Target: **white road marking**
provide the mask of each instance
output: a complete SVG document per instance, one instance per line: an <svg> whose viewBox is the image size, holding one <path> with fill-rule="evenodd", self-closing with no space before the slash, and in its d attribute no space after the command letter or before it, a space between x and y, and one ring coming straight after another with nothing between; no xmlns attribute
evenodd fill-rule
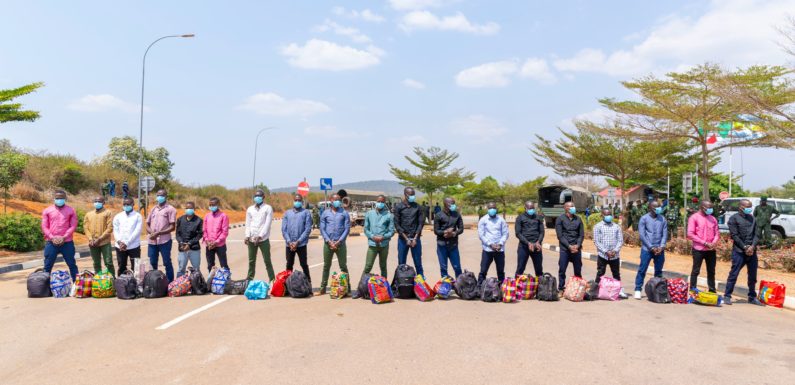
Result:
<svg viewBox="0 0 795 385"><path fill-rule="evenodd" d="M165 330L181 322L190 317L200 313L213 307L224 302L232 299L238 297L230 295L231 296L226 296L205 305L200 307L180 316L157 327L156 330Z"/></svg>

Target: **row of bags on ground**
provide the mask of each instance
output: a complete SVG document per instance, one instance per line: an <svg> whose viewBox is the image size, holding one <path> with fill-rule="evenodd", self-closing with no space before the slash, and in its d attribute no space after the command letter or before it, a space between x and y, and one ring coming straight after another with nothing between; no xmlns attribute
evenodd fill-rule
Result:
<svg viewBox="0 0 795 385"><path fill-rule="evenodd" d="M667 279L658 277L653 277L645 285L644 290L649 301L656 303L674 303L683 304L692 303L711 306L721 306L723 302L723 297L714 292L702 291L697 289L689 290L689 284L682 278ZM783 307L786 293L785 285L777 282L762 280L759 285L758 298L760 302L767 305L780 308Z"/></svg>

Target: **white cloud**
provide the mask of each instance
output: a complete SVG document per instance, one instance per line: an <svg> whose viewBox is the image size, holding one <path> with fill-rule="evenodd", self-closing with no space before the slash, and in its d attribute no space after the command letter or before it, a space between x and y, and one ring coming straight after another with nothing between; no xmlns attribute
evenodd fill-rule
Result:
<svg viewBox="0 0 795 385"><path fill-rule="evenodd" d="M494 22L489 22L482 24L471 23L463 13L458 12L453 15L440 17L428 11L420 10L407 13L403 15L399 24L400 28L408 32L415 30L438 30L464 32L481 35L493 35L500 31L500 25Z"/></svg>
<svg viewBox="0 0 795 385"><path fill-rule="evenodd" d="M426 88L425 84L419 81L409 78L407 78L402 81L402 83L405 87L417 89L424 89Z"/></svg>
<svg viewBox="0 0 795 385"><path fill-rule="evenodd" d="M792 2L788 0L713 0L706 13L696 18L676 15L665 17L631 48L606 53L600 49L588 48L581 50L572 57L557 60L553 63L556 69L562 71L603 73L615 76L628 76L655 71L666 71L685 66L711 61L731 67L765 63L784 63L786 55L776 43L781 39L774 27L785 23L787 10L792 11Z"/></svg>
<svg viewBox="0 0 795 385"><path fill-rule="evenodd" d="M529 58L524 63L520 71L520 76L524 78L532 79L544 84L551 84L555 83L557 79L551 71L545 59Z"/></svg>
<svg viewBox="0 0 795 385"><path fill-rule="evenodd" d="M275 93L258 93L247 98L243 104L237 107L238 109L252 111L256 113L264 115L283 116L292 116L307 117L314 114L331 111L331 108L322 102L304 99L287 99Z"/></svg>
<svg viewBox="0 0 795 385"><path fill-rule="evenodd" d="M108 94L89 94L71 102L67 107L72 110L86 112L120 111L128 113L139 112L140 110L140 104L129 103L115 96ZM144 110L148 110L146 106Z"/></svg>
<svg viewBox="0 0 795 385"><path fill-rule="evenodd" d="M465 118L454 121L450 128L451 131L457 134L469 137L477 141L490 141L495 137L503 135L509 131L500 125L496 120L485 116L476 114L477 115L471 115Z"/></svg>
<svg viewBox="0 0 795 385"><path fill-rule="evenodd" d="M355 10L348 10L343 7L337 6L332 9L332 11L335 15L349 18L354 19L360 19L364 21L376 23L380 23L386 20L384 17L380 15L375 13L369 9L365 9L361 11Z"/></svg>
<svg viewBox="0 0 795 385"><path fill-rule="evenodd" d="M311 39L302 46L295 43L293 43L281 49L281 54L288 58L288 63L299 68L337 71L361 69L373 66L380 63L380 59L384 54L383 50L371 45L364 49L358 49L353 47L340 45L325 40Z"/></svg>
<svg viewBox="0 0 795 385"><path fill-rule="evenodd" d="M368 36L362 33L356 28L343 26L326 18L324 23L313 28L314 32L324 32L331 31L338 35L345 36L357 43L361 43L364 44L373 42Z"/></svg>
<svg viewBox="0 0 795 385"><path fill-rule="evenodd" d="M430 8L436 8L451 4L459 0L388 0L392 8L399 11L416 10Z"/></svg>
<svg viewBox="0 0 795 385"><path fill-rule="evenodd" d="M460 71L455 78L457 85L469 88L501 87L507 86L511 82L511 78L518 70L518 64L514 61L497 61L483 64Z"/></svg>
<svg viewBox="0 0 795 385"><path fill-rule="evenodd" d="M346 130L342 130L335 126L309 126L304 129L305 134L314 138L333 139L347 139L361 137L363 136L358 133L353 131Z"/></svg>

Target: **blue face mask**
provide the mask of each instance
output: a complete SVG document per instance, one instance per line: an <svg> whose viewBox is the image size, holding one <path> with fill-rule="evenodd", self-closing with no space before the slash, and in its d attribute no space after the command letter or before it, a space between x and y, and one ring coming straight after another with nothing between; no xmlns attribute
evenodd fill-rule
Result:
<svg viewBox="0 0 795 385"><path fill-rule="evenodd" d="M658 215L663 213L663 209L661 207L657 207L656 209L655 207L655 213L658 214Z"/></svg>
<svg viewBox="0 0 795 385"><path fill-rule="evenodd" d="M66 200L64 199L56 199L55 198L54 203L57 207L61 207L65 205Z"/></svg>
<svg viewBox="0 0 795 385"><path fill-rule="evenodd" d="M332 203L335 208L338 208L342 206L342 204L340 200L336 200L332 202Z"/></svg>
<svg viewBox="0 0 795 385"><path fill-rule="evenodd" d="M263 202L263 197L259 196L255 196L253 199L254 203L257 204L262 204Z"/></svg>
<svg viewBox="0 0 795 385"><path fill-rule="evenodd" d="M713 208L709 208L705 210L705 213L708 215L712 215L714 211Z"/></svg>
<svg viewBox="0 0 795 385"><path fill-rule="evenodd" d="M488 209L488 215L492 217L496 216L497 212L497 209L491 208L492 209Z"/></svg>
<svg viewBox="0 0 795 385"><path fill-rule="evenodd" d="M298 209L302 208L303 204L301 201L294 201L294 208Z"/></svg>
<svg viewBox="0 0 795 385"><path fill-rule="evenodd" d="M452 212L456 212L457 208L457 205L456 204L452 204L449 206L449 210Z"/></svg>
<svg viewBox="0 0 795 385"><path fill-rule="evenodd" d="M158 196L157 195L156 200L158 204L162 204L166 201L166 197L164 196Z"/></svg>
<svg viewBox="0 0 795 385"><path fill-rule="evenodd" d="M208 207L211 212L216 212L218 210L218 206L210 206Z"/></svg>
<svg viewBox="0 0 795 385"><path fill-rule="evenodd" d="M612 215L608 215L603 218L604 222L609 223L611 223L613 221L613 217Z"/></svg>
<svg viewBox="0 0 795 385"><path fill-rule="evenodd" d="M411 195L407 197L408 202L413 203L415 202L416 198L416 196L415 195Z"/></svg>
<svg viewBox="0 0 795 385"><path fill-rule="evenodd" d="M186 209L185 212L185 214L189 216L193 216L195 212L195 210L193 209Z"/></svg>
<svg viewBox="0 0 795 385"><path fill-rule="evenodd" d="M536 212L535 209L530 209L526 210L527 214L533 216L531 215L535 215Z"/></svg>
<svg viewBox="0 0 795 385"><path fill-rule="evenodd" d="M751 215L753 213L753 209L749 207L748 208L744 208L743 211L746 215Z"/></svg>
<svg viewBox="0 0 795 385"><path fill-rule="evenodd" d="M129 213L130 212L133 210L133 206L129 205L124 205L123 208L124 211Z"/></svg>
<svg viewBox="0 0 795 385"><path fill-rule="evenodd" d="M568 212L573 215L577 213L576 207L572 207L568 209Z"/></svg>
<svg viewBox="0 0 795 385"><path fill-rule="evenodd" d="M385 208L386 206L384 202L377 202L376 204L376 208L379 210L381 210Z"/></svg>
<svg viewBox="0 0 795 385"><path fill-rule="evenodd" d="M98 210L102 209L104 205L103 203L99 202L95 202L94 205L95 209Z"/></svg>

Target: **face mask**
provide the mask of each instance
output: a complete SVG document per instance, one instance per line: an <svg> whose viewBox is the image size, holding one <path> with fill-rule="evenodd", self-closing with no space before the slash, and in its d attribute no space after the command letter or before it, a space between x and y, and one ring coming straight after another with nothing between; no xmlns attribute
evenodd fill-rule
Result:
<svg viewBox="0 0 795 385"><path fill-rule="evenodd" d="M455 212L457 210L457 206L456 204L452 204L449 206L449 210L452 212Z"/></svg>
<svg viewBox="0 0 795 385"><path fill-rule="evenodd" d="M381 210L385 208L385 203L383 202L377 202L376 204L376 208L379 210Z"/></svg>
<svg viewBox="0 0 795 385"><path fill-rule="evenodd" d="M133 206L129 205L124 205L123 208L124 211L129 213L130 212L133 210Z"/></svg>
<svg viewBox="0 0 795 385"><path fill-rule="evenodd" d="M341 201L337 200L333 201L332 203L335 208L338 208L342 206L342 205Z"/></svg>
<svg viewBox="0 0 795 385"><path fill-rule="evenodd" d="M263 202L263 197L259 196L255 196L253 199L254 203L257 204L262 204Z"/></svg>
<svg viewBox="0 0 795 385"><path fill-rule="evenodd" d="M713 213L713 208L709 208L705 210L705 213L708 215L712 215Z"/></svg>
<svg viewBox="0 0 795 385"><path fill-rule="evenodd" d="M663 209L661 207L657 207L656 209L655 207L655 213L658 214L658 215L663 213Z"/></svg>
<svg viewBox="0 0 795 385"><path fill-rule="evenodd" d="M613 219L613 217L612 215L608 215L603 218L603 220L607 223L611 223Z"/></svg>
<svg viewBox="0 0 795 385"><path fill-rule="evenodd" d="M415 195L412 195L408 196L408 202L413 203L415 202L416 198L416 196Z"/></svg>
<svg viewBox="0 0 795 385"><path fill-rule="evenodd" d="M104 204L100 202L95 202L94 205L95 209L98 210L103 208Z"/></svg>
<svg viewBox="0 0 795 385"><path fill-rule="evenodd" d="M157 203L162 204L166 201L166 197L164 196L157 196L156 199Z"/></svg>
<svg viewBox="0 0 795 385"><path fill-rule="evenodd" d="M496 216L497 212L497 209L491 208L493 209L488 209L488 215L493 217Z"/></svg>
<svg viewBox="0 0 795 385"><path fill-rule="evenodd" d="M526 210L527 214L533 216L531 215L535 215L536 212L535 209L530 209Z"/></svg>
<svg viewBox="0 0 795 385"><path fill-rule="evenodd" d="M302 208L303 203L300 201L294 201L294 208L298 209L301 208Z"/></svg>
<svg viewBox="0 0 795 385"><path fill-rule="evenodd" d="M748 207L750 208L744 208L743 211L746 215L751 215L753 211L752 208Z"/></svg>
<svg viewBox="0 0 795 385"><path fill-rule="evenodd" d="M218 206L210 206L208 207L211 212L216 212L218 210Z"/></svg>
<svg viewBox="0 0 795 385"><path fill-rule="evenodd" d="M64 199L55 199L54 202L55 205L59 207L61 207L65 205L66 200Z"/></svg>
<svg viewBox="0 0 795 385"><path fill-rule="evenodd" d="M577 212L575 207L570 207L572 208L569 208L568 212L573 215Z"/></svg>
<svg viewBox="0 0 795 385"><path fill-rule="evenodd" d="M185 212L185 214L189 216L193 216L195 212L194 209L186 209Z"/></svg>

